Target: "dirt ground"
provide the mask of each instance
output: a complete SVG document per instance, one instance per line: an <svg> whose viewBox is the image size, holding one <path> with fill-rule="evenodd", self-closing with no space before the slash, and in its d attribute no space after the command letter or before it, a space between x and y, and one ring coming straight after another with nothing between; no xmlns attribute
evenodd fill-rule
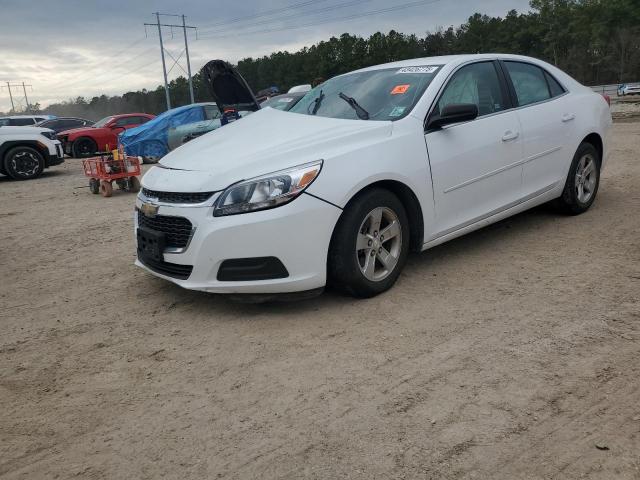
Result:
<svg viewBox="0 0 640 480"><path fill-rule="evenodd" d="M110 200L89 194L78 160L71 159L32 182L14 182L0 177L0 329L0 478L5 479L211 479L292 478L331 479L640 479L640 123L615 124L614 151L594 207L581 217L561 217L540 207L411 258L395 289L377 298L358 301L329 292L311 301L271 305L238 305L218 296L186 291L135 268L132 229L133 194L117 193Z"/></svg>

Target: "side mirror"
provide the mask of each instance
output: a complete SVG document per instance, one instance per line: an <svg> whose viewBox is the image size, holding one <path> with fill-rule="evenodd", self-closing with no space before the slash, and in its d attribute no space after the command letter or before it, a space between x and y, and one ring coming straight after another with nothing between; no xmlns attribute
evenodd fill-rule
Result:
<svg viewBox="0 0 640 480"><path fill-rule="evenodd" d="M436 113L432 114L427 124L427 130L440 128L443 126L456 123L464 122L473 120L478 117L478 107L474 104L449 104L443 108L439 115Z"/></svg>
<svg viewBox="0 0 640 480"><path fill-rule="evenodd" d="M119 133L123 132L125 129L125 128L121 126L114 125L110 127L114 132Z"/></svg>

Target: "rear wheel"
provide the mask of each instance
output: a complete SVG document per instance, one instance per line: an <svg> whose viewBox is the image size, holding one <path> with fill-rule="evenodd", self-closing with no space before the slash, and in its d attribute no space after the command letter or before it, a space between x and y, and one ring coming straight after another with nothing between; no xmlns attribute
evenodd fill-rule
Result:
<svg viewBox="0 0 640 480"><path fill-rule="evenodd" d="M94 155L97 151L97 146L95 141L90 138L86 137L81 137L73 142L72 147L72 153L75 158L79 158L88 157Z"/></svg>
<svg viewBox="0 0 640 480"><path fill-rule="evenodd" d="M562 195L554 201L554 206L560 211L567 214L574 215L580 214L588 210L595 200L596 195L599 187L601 159L599 154L595 147L589 143L582 143L579 147L575 155L571 165Z"/></svg>
<svg viewBox="0 0 640 480"><path fill-rule="evenodd" d="M92 178L89 181L89 187L92 194L96 194L100 193L100 182L98 179Z"/></svg>
<svg viewBox="0 0 640 480"><path fill-rule="evenodd" d="M17 180L24 180L38 177L44 171L44 159L41 153L32 147L24 146L18 146L8 151L4 159L4 170L8 175Z"/></svg>
<svg viewBox="0 0 640 480"><path fill-rule="evenodd" d="M329 253L328 264L329 283L334 287L355 296L365 298L377 295L391 288L397 279L407 258L409 247L409 224L407 215L401 202L396 196L387 190L376 188L364 192L354 199L347 208L340 219L332 237Z"/></svg>

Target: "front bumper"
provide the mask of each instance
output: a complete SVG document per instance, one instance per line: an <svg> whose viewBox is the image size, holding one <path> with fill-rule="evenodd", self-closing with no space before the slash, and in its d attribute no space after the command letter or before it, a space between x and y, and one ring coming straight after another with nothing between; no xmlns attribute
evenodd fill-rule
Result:
<svg viewBox="0 0 640 480"><path fill-rule="evenodd" d="M52 142L51 141L52 145L47 145L47 149L48 155L46 159L45 158L47 168L48 167L60 164L64 162L64 155L62 145L60 141L56 140Z"/></svg>
<svg viewBox="0 0 640 480"><path fill-rule="evenodd" d="M135 264L158 276L188 289L219 293L250 293L254 294L300 292L324 287L326 280L326 267L328 248L333 230L342 210L321 200L304 193L290 203L273 209L222 217L213 217L211 202L206 206L186 206L160 204L156 215L185 217L193 224L193 233L186 249L180 253L164 252L164 261L172 264L194 266L186 279L173 278L150 268L137 259ZM221 281L217 279L220 266L224 260L249 258L254 257L274 257L280 260L289 274L286 278L249 281ZM135 224L137 228L142 201L139 196L136 201Z"/></svg>

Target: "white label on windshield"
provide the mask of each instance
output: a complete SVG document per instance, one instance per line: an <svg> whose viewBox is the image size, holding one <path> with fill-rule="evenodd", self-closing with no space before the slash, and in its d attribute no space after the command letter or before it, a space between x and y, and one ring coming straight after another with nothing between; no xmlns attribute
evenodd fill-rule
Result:
<svg viewBox="0 0 640 480"><path fill-rule="evenodd" d="M431 74L437 71L439 67L437 66L413 66L411 67L404 67L399 69L396 73L401 74L401 73L408 74Z"/></svg>
<svg viewBox="0 0 640 480"><path fill-rule="evenodd" d="M281 98L283 99L279 99L278 102L283 103L289 103L293 101L293 98Z"/></svg>

